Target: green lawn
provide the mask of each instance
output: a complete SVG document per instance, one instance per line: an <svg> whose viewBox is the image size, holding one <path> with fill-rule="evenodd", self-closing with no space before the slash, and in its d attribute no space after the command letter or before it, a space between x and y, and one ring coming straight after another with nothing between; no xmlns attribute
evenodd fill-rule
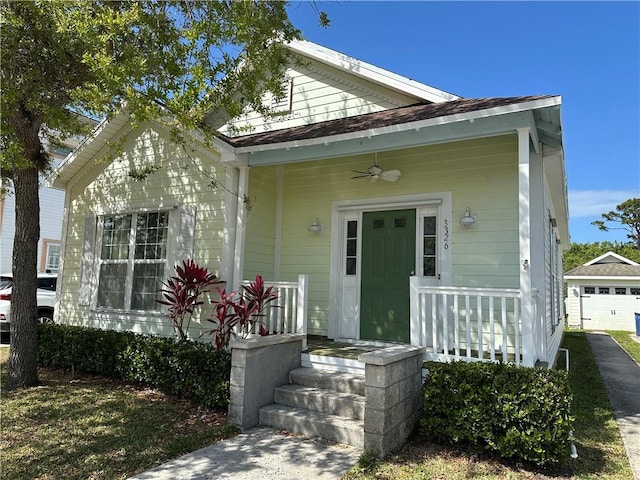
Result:
<svg viewBox="0 0 640 480"><path fill-rule="evenodd" d="M117 381L97 377L83 376L73 379L65 372L41 369L39 374L42 386L16 391L2 391L0 406L2 413L0 448L3 479L123 479L183 454L197 449L234 434L236 430L226 424L226 413L197 407L186 401L173 398L154 390L129 386ZM1 381L3 382L9 348L0 348Z"/></svg>
<svg viewBox="0 0 640 480"><path fill-rule="evenodd" d="M564 347L569 348L571 365L569 380L574 397L573 414L576 418L574 436L579 458L570 460L568 464L554 470L540 470L520 462L508 462L445 445L437 445L420 436L416 436L394 454L382 461L366 456L362 458L359 465L343 476L342 480L422 480L439 479L454 480L481 479L485 480L564 479L585 480L589 479L626 480L633 478L604 385L592 355L587 338L583 332L565 332Z"/></svg>
<svg viewBox="0 0 640 480"><path fill-rule="evenodd" d="M640 343L636 341L631 338L632 333L625 331L607 331L608 334L617 341L619 345L621 345L631 357L635 359L636 362L640 363Z"/></svg>

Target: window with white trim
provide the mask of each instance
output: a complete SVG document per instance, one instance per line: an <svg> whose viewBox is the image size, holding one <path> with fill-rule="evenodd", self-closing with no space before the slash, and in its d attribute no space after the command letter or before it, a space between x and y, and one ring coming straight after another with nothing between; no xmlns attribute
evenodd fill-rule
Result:
<svg viewBox="0 0 640 480"><path fill-rule="evenodd" d="M105 215L98 218L98 271L97 308L123 310L160 311L162 306L156 302L162 281L166 278L169 223L169 212L164 211L156 212L140 212L128 214L119 214Z"/></svg>
<svg viewBox="0 0 640 480"><path fill-rule="evenodd" d="M268 98L267 101L269 106L274 113L290 113L292 110L293 84L293 78L287 78L282 81L281 86L282 95L280 96L274 93L267 93Z"/></svg>
<svg viewBox="0 0 640 480"><path fill-rule="evenodd" d="M45 271L53 272L53 273L57 272L59 268L60 252L60 244L58 243L47 242L46 246L46 250Z"/></svg>

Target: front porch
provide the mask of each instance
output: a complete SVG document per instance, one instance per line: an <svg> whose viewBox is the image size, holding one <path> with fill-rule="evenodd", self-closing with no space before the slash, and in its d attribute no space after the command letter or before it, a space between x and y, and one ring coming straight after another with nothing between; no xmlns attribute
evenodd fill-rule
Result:
<svg viewBox="0 0 640 480"><path fill-rule="evenodd" d="M534 366L538 359L534 342L543 343L544 335L530 322L523 322L522 293L516 289L421 286L419 277L410 277L410 345L423 348L423 361L462 361L509 362L517 365ZM266 314L264 320L270 334L298 333L303 335L302 356L302 366L356 373L362 372L364 367L358 359L361 355L393 346L400 343L339 338L333 339L316 335L308 335L306 326L307 308L306 304L308 279L306 275L300 275L297 282L265 282L277 290L279 296L278 307L271 308ZM533 304L534 319L536 310L535 297L529 301Z"/></svg>

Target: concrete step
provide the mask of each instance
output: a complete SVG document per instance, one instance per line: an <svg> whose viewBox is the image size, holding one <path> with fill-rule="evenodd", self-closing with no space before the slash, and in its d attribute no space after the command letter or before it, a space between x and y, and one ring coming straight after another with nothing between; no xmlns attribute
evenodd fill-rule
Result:
<svg viewBox="0 0 640 480"><path fill-rule="evenodd" d="M295 369L290 372L290 383L327 390L332 390L336 392L347 393L364 396L365 388L364 375L344 372L340 372L303 367Z"/></svg>
<svg viewBox="0 0 640 480"><path fill-rule="evenodd" d="M261 425L284 429L308 436L317 437L360 448L364 447L364 425L362 420L350 419L285 405L271 404L260 409L259 420Z"/></svg>
<svg viewBox="0 0 640 480"><path fill-rule="evenodd" d="M274 396L275 403L293 407L297 407L324 413L328 415L334 415L362 420L364 417L364 410L365 400L363 396L347 393L339 392L294 384L295 385L284 385L275 389Z"/></svg>

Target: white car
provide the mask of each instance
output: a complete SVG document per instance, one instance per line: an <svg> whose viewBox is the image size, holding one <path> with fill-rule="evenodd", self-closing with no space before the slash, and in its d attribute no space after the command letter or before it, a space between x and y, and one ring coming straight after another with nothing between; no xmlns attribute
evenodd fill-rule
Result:
<svg viewBox="0 0 640 480"><path fill-rule="evenodd" d="M53 317L56 291L57 275L50 273L39 273L37 277L38 286L37 293L37 315L39 323L53 323ZM2 274L0 277L0 332L10 332L11 308L11 296L13 281L11 274Z"/></svg>

